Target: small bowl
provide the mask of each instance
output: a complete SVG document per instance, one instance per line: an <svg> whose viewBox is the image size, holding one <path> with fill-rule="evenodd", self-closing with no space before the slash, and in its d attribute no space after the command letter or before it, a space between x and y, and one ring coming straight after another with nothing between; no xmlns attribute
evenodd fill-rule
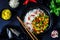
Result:
<svg viewBox="0 0 60 40"><path fill-rule="evenodd" d="M1 13L0 16L0 18L4 20L2 17L2 11L6 9L10 10L11 14L11 17L8 19L4 21L8 21L12 19L12 17L14 17L15 16L17 12L8 8L3 8L5 9L2 9L0 13Z"/></svg>

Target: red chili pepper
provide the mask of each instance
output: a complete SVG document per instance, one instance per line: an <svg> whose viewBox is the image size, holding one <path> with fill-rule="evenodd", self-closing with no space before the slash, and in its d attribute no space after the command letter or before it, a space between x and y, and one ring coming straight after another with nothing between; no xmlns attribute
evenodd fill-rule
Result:
<svg viewBox="0 0 60 40"><path fill-rule="evenodd" d="M27 5L29 2L33 2L36 3L36 0L28 0L24 1L23 5Z"/></svg>
<svg viewBox="0 0 60 40"><path fill-rule="evenodd" d="M28 17L28 20L30 20L30 17Z"/></svg>
<svg viewBox="0 0 60 40"><path fill-rule="evenodd" d="M26 24L31 24L28 22L26 22Z"/></svg>
<svg viewBox="0 0 60 40"><path fill-rule="evenodd" d="M27 5L29 1L30 0L25 0L27 1L24 1L23 5Z"/></svg>
<svg viewBox="0 0 60 40"><path fill-rule="evenodd" d="M36 0L30 0L30 2L32 2L36 3Z"/></svg>
<svg viewBox="0 0 60 40"><path fill-rule="evenodd" d="M37 11L35 11L35 14L37 14Z"/></svg>
<svg viewBox="0 0 60 40"><path fill-rule="evenodd" d="M31 16L36 16L32 14Z"/></svg>

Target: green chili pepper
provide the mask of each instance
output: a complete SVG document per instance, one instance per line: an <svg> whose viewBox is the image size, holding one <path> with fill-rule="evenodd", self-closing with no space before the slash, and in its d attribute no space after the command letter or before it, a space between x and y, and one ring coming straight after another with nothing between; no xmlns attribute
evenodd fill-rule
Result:
<svg viewBox="0 0 60 40"><path fill-rule="evenodd" d="M50 3L50 10L51 8L50 13L54 13L58 16L59 16L60 6L57 8L57 6L54 2L54 1L59 4L60 4L60 0L52 0Z"/></svg>
<svg viewBox="0 0 60 40"><path fill-rule="evenodd" d="M60 0L56 0L56 3L60 3Z"/></svg>

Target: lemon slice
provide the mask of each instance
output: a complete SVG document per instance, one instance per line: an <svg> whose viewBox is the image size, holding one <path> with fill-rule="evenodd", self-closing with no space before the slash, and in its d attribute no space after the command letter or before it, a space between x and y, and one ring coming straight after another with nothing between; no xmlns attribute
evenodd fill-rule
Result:
<svg viewBox="0 0 60 40"><path fill-rule="evenodd" d="M4 9L2 12L2 17L1 15L2 19L7 20L9 20L10 19L12 15L10 10L8 9Z"/></svg>

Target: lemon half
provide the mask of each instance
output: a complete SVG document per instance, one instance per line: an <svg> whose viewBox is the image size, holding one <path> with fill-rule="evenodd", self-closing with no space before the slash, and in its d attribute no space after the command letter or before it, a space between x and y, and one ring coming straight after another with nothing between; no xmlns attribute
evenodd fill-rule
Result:
<svg viewBox="0 0 60 40"><path fill-rule="evenodd" d="M7 20L9 20L10 19L12 15L10 10L8 9L4 9L2 12L2 19Z"/></svg>

